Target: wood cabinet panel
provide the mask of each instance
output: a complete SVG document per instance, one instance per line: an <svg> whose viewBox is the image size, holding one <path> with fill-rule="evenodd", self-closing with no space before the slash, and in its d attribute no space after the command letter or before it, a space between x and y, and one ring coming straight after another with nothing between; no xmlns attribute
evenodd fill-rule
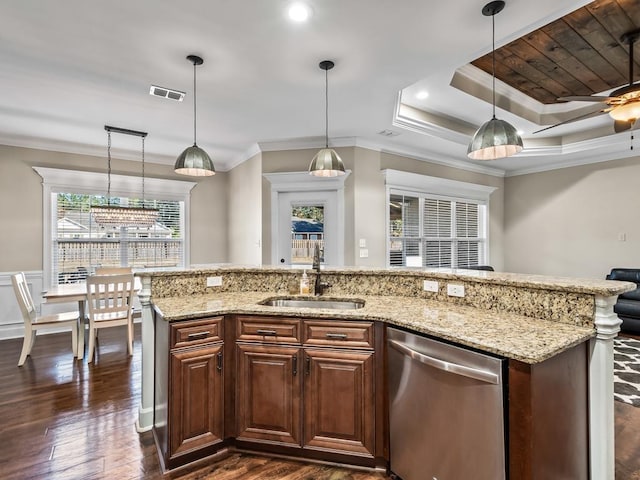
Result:
<svg viewBox="0 0 640 480"><path fill-rule="evenodd" d="M282 318L251 316L236 316L236 341L248 341L270 343L279 343L298 344L301 342L300 333L300 320L295 318Z"/></svg>
<svg viewBox="0 0 640 480"><path fill-rule="evenodd" d="M179 350L171 353L170 358L171 379L170 384L169 415L169 458L197 449L212 445L223 440L224 401L223 391L224 379L222 366L223 344L188 350Z"/></svg>
<svg viewBox="0 0 640 480"><path fill-rule="evenodd" d="M293 446L300 446L300 410L301 384L298 363L300 351L297 347L270 346L238 344L236 348L237 381L236 400L237 439L243 441L255 441Z"/></svg>
<svg viewBox="0 0 640 480"><path fill-rule="evenodd" d="M178 348L190 347L208 343L218 342L223 340L223 317L217 317L176 323L170 324L170 349Z"/></svg>
<svg viewBox="0 0 640 480"><path fill-rule="evenodd" d="M375 441L375 414L373 352L334 351L330 350L305 349L304 403L304 448L340 451L373 456Z"/></svg>
<svg viewBox="0 0 640 480"><path fill-rule="evenodd" d="M333 346L353 348L366 348L370 349L374 348L374 330L372 322L366 322L323 320L305 320L303 326L303 344L313 346Z"/></svg>

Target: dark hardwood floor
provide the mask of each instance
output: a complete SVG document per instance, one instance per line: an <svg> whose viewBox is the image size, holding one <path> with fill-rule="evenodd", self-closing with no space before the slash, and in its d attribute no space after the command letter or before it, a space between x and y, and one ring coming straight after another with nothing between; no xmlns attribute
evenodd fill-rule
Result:
<svg viewBox="0 0 640 480"><path fill-rule="evenodd" d="M384 474L236 453L216 463L208 462L162 476L151 432L138 435L134 425L140 393L140 332L137 324L133 358L127 356L123 328L105 329L101 334L94 364L73 360L70 349L71 342L69 333L43 336L37 340L32 353L23 367L16 367L22 342L18 339L0 341L0 478L5 480L46 479L134 479L297 480L388 480ZM615 401L616 421L616 480L640 480L640 409Z"/></svg>

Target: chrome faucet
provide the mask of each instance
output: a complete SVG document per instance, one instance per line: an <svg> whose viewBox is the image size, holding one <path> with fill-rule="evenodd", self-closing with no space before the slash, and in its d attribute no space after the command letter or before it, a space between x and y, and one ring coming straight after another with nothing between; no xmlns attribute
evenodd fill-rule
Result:
<svg viewBox="0 0 640 480"><path fill-rule="evenodd" d="M312 267L315 272L314 295L319 296L323 294L325 289L331 287L331 284L321 282L321 260L323 252L321 253L320 245L316 242L313 259L313 263Z"/></svg>

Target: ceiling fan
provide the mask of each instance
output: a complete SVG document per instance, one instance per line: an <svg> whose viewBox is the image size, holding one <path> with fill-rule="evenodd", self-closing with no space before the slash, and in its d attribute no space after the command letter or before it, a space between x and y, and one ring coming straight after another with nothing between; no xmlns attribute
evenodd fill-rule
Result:
<svg viewBox="0 0 640 480"><path fill-rule="evenodd" d="M640 82L634 83L633 78L634 55L633 52L634 43L640 38L640 29L628 32L621 36L621 43L629 43L629 84L610 93L609 96L571 96L557 98L561 101L571 101L594 102L605 103L607 106L605 108L579 116L533 132L535 134L558 126L607 113L614 119L614 131L617 133L631 129L640 116Z"/></svg>

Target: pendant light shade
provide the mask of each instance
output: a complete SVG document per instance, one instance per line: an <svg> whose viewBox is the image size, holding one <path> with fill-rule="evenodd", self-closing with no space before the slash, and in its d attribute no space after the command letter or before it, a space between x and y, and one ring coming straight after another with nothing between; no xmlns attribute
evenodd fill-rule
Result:
<svg viewBox="0 0 640 480"><path fill-rule="evenodd" d="M515 128L507 122L496 118L495 113L495 15L503 10L505 2L501 0L493 1L485 5L482 10L483 15L492 17L492 28L493 32L492 41L492 73L493 115L491 119L485 123L476 131L470 144L469 143L467 154L470 159L477 160L491 160L508 157L522 151L523 147L522 139Z"/></svg>
<svg viewBox="0 0 640 480"><path fill-rule="evenodd" d="M334 177L346 174L344 164L336 151L328 147L328 71L334 67L334 61L326 60L319 63L319 68L325 71L325 148L321 149L314 157L311 162L309 168L309 174L321 177Z"/></svg>
<svg viewBox="0 0 640 480"><path fill-rule="evenodd" d="M204 150L197 146L196 139L196 66L203 64L203 59L195 55L190 55L185 58L194 64L194 69L194 142L193 146L186 148L179 156L174 165L174 170L176 173L190 176L211 176L215 174L215 170L212 160Z"/></svg>

